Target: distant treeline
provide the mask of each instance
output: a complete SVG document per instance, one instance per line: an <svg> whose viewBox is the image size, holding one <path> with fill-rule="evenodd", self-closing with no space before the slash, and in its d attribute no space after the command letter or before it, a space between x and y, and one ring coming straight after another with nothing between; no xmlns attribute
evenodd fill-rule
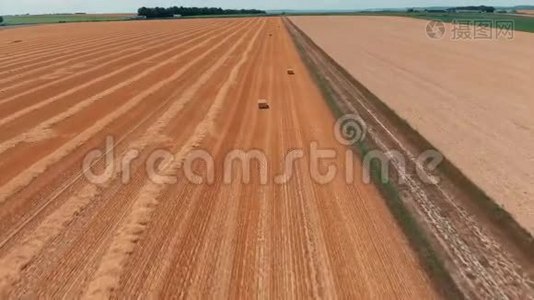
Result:
<svg viewBox="0 0 534 300"><path fill-rule="evenodd" d="M455 7L450 9L450 10L459 11L476 11L492 13L496 10L495 9L494 7L481 5L482 6L471 6Z"/></svg>
<svg viewBox="0 0 534 300"><path fill-rule="evenodd" d="M465 12L488 13L492 13L496 11L495 7L480 5L482 6L465 6L461 7L441 8L431 8L421 9L411 8L406 11L410 13L417 12L441 13L452 13Z"/></svg>
<svg viewBox="0 0 534 300"><path fill-rule="evenodd" d="M242 9L238 10L234 9L226 9L211 7L178 7L174 6L169 8L157 7L152 8L142 7L138 9L138 16L144 16L147 18L169 18L177 15L182 16L189 16L212 15L228 15L251 14L265 14L266 12L261 10L251 9Z"/></svg>

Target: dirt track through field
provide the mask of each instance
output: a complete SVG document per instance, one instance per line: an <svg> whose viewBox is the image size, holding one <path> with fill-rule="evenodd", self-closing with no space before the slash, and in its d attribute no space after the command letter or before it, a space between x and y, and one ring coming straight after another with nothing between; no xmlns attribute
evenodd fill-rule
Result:
<svg viewBox="0 0 534 300"><path fill-rule="evenodd" d="M343 161L345 147L337 142L332 132L335 121L304 67L282 21L277 18L248 18L61 25L14 29L0 34L0 69L16 68L22 71L4 74L0 86L7 91L0 94L0 232L0 297L213 297L294 297L435 298L437 294L375 188L360 182L361 165L355 164L356 183L345 184ZM327 161L340 169L331 182L320 184L311 175L311 142L336 151L339 157ZM251 162L250 183L241 182L247 176L238 163L225 168L227 154L236 149L265 153L266 165ZM144 168L154 154L164 150L174 158L155 161L159 175L169 175L178 182L155 181ZM90 182L83 172L82 161L94 150L102 150L91 164L91 171L110 176L102 182ZM292 149L303 149L302 158L291 163L292 173L283 184L273 179L288 166L283 156ZM77 72L31 79L84 61L91 63ZM109 152L116 166L130 160L130 169L105 169ZM213 165L188 159L192 153L213 156ZM70 45L83 51L69 54L64 62L58 52ZM267 98L272 108L258 111L257 99ZM261 184L261 166L267 169L267 183ZM20 35L24 43L8 43ZM294 68L296 75L289 76L285 69ZM13 62L2 58L11 54L16 57ZM137 43L144 48L128 49ZM233 177L227 182L226 169ZM208 174L211 167L214 171L212 179ZM112 140L113 149L105 147ZM328 165L321 163L322 173Z"/></svg>
<svg viewBox="0 0 534 300"><path fill-rule="evenodd" d="M296 17L291 19L334 59L438 149L473 182L513 216L522 227L534 235L534 157L532 151L534 147L534 87L531 74L534 67L534 33L514 32L513 39L479 39L455 40L451 24L446 24L446 35L441 39L430 39L426 34L427 21L408 18L375 17Z"/></svg>

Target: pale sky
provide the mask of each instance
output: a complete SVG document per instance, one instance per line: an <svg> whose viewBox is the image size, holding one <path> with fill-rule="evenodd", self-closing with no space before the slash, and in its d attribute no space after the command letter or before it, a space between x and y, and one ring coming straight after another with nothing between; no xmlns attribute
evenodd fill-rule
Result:
<svg viewBox="0 0 534 300"><path fill-rule="evenodd" d="M513 0L466 0L462 1L454 0L351 0L251 0L247 1L231 0L183 0L179 1L165 0L0 0L0 15L19 14L27 13L34 14L40 13L83 12L91 13L104 12L136 12L138 7L145 6L149 7L158 6L168 7L173 6L212 6L228 8L287 9L357 9L403 7L438 6L490 5L499 6L528 5L534 5L534 0L517 1Z"/></svg>

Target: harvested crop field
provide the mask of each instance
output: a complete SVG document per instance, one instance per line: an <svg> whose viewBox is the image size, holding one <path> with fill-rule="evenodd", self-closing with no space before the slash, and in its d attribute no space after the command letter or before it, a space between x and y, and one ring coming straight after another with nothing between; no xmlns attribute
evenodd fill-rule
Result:
<svg viewBox="0 0 534 300"><path fill-rule="evenodd" d="M451 24L446 24L446 35L441 39L428 39L425 30L428 21L406 18L384 17L295 17L291 20L334 59L439 150L472 181L506 210L530 233L534 233L534 171L534 117L534 87L531 74L534 67L534 33L514 32L513 39L469 40L453 40Z"/></svg>
<svg viewBox="0 0 534 300"><path fill-rule="evenodd" d="M347 184L343 169L327 182L318 182L312 174L310 145L317 141L319 147L334 150L339 155L318 164L324 174L328 163L343 166L346 148L333 135L334 118L304 66L280 18L245 18L54 25L8 30L0 34L0 228L0 296L5 297L207 297L251 297L432 298L437 296L418 260L374 186L361 183L361 166L354 160L355 183ZM238 164L225 168L225 163L232 150L263 152L266 161L254 162L249 183ZM284 154L302 148L302 157L295 161L289 174ZM258 110L258 99L267 99L270 109ZM261 166L267 167L267 180L262 182ZM193 154L206 160L191 160ZM227 181L227 171L236 177Z"/></svg>

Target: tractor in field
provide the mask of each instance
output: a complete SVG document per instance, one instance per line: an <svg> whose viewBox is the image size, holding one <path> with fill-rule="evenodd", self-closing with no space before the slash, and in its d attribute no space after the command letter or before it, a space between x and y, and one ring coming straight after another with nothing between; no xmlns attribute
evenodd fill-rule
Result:
<svg viewBox="0 0 534 300"><path fill-rule="evenodd" d="M287 74L292 75L296 74L295 73L293 69L287 69Z"/></svg>

